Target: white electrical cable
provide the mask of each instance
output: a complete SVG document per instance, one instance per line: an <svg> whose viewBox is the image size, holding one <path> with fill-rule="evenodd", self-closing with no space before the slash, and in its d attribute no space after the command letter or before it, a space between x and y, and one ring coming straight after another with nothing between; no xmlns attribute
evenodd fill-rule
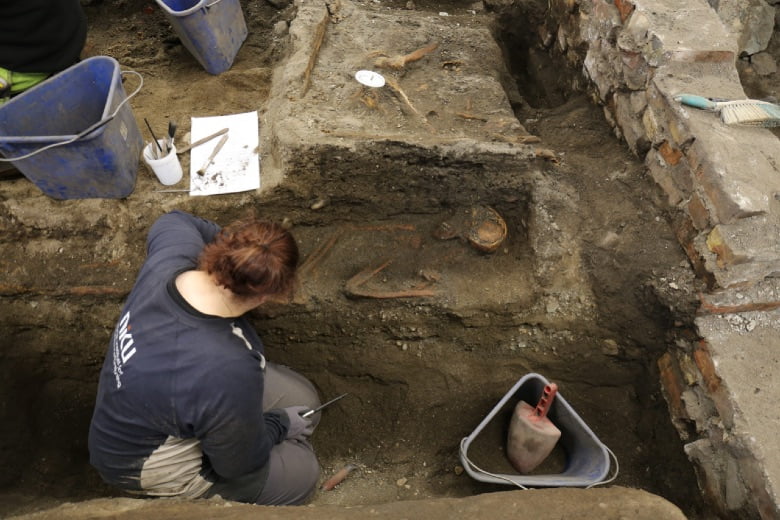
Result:
<svg viewBox="0 0 780 520"><path fill-rule="evenodd" d="M614 474L611 478L604 480L600 482L594 483L585 488L588 489L593 487L607 484L613 482L617 477L619 473L619 464L618 460L616 456L610 448L605 445L603 446L607 451L614 461L615 463L615 470Z"/></svg>
<svg viewBox="0 0 780 520"><path fill-rule="evenodd" d="M135 90L120 103L111 115L86 129L68 140L49 144L41 148L27 154L18 157L8 158L0 157L0 162L9 162L23 160L55 147L67 145L81 138L111 121L128 101L140 91L143 85L143 78L140 73L133 71L122 71L121 74L127 73L134 74L140 79L139 85Z"/></svg>
<svg viewBox="0 0 780 520"><path fill-rule="evenodd" d="M503 480L524 490L527 490L528 488L503 475L491 473L481 468L470 460L464 449L464 444L468 439L468 437L464 437L461 441L460 446L460 451L463 458L467 464L477 471L492 477ZM605 485L615 481L619 473L619 463L617 457L610 448L602 444L615 463L615 471L611 478L586 486L585 489L589 489L596 486Z"/></svg>
<svg viewBox="0 0 780 520"><path fill-rule="evenodd" d="M522 485L503 475L497 474L492 473L484 470L471 461L465 451L463 445L467 441L468 437L464 437L461 441L460 446L460 450L463 457L466 462L474 469L482 473L507 482L520 488L520 489L527 490L528 488Z"/></svg>

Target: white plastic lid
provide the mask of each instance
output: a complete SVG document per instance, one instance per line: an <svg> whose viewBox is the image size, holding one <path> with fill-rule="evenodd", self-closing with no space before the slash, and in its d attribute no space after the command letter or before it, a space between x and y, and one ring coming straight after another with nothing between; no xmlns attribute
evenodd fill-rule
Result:
<svg viewBox="0 0 780 520"><path fill-rule="evenodd" d="M381 87L385 85L385 78L381 74L368 70L361 70L355 73L355 79L363 85L376 88Z"/></svg>

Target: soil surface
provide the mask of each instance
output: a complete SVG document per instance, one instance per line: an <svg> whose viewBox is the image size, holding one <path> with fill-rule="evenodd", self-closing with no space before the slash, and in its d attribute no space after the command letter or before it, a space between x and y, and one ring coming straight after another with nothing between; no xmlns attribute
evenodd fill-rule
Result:
<svg viewBox="0 0 780 520"><path fill-rule="evenodd" d="M508 489L469 480L458 459L458 444L524 372L554 372L563 394L621 462L615 484L647 490L676 504L691 518L706 518L693 473L658 388L657 359L678 334L688 334L698 284L668 225L664 201L641 164L613 134L601 111L586 94L571 89L578 72L569 72L536 43L546 2L519 2L512 8L486 4L373 0L366 8L491 17L497 40L503 45L517 88L508 94L519 123L553 153L543 168L546 210L551 214L551 229L564 228L595 306L595 318L555 320L558 303L546 303L546 320L517 324L507 317L497 326L487 317L501 305L479 307L485 300L530 307L538 294L533 285L531 253L523 243L523 220L509 209L517 200L496 201L496 210L514 215L507 244L491 257L475 251L463 239L436 241L436 248L423 248L452 214L430 211L344 223L344 210L328 213L338 200L301 201L280 188L258 206L269 216L292 221L306 261L314 257L330 237L338 236L320 270L308 274L292 308L267 309L255 316L272 360L290 365L310 377L326 398L347 391L353 394L326 414L314 440L323 468L323 481L348 463L358 466L341 486L313 498L316 505L366 505L433 497L454 497ZM90 26L86 55L109 55L143 76L143 87L131 102L136 119L162 131L170 119L179 123L179 142L187 142L190 118L265 110L274 69L286 55L288 23L295 17L295 5L257 0L241 2L250 34L229 71L218 76L207 75L178 40L157 4L147 0L92 1L86 8ZM4 414L19 413L18 429L40 428L38 452L21 433L3 438L5 444L25 444L21 454L3 461L18 468L5 484L0 515L39 510L62 502L117 495L89 469L84 447L98 367L120 300L87 302L101 309L88 318L74 318L67 326L84 331L86 346L67 363L78 366L77 375L46 380L22 374L30 363L23 355L3 356L4 395L35 395L3 406ZM142 260L145 234L157 214L178 207L227 223L253 203L243 195L215 201L153 191L161 187L143 166L128 206L130 214L123 232L126 279L118 284L127 290ZM439 284L450 294L462 295L458 313L416 302L345 298L341 286L355 271L343 266L377 266L397 248L418 253L398 261L372 281L375 290L409 289L408 281L438 283L441 270L455 274ZM86 258L96 254L96 266L107 265L116 252L104 254L87 233L70 245L84 250L54 266L63 284L101 277L100 267L85 272ZM15 301L4 321L16 346L35 352L28 319ZM777 74L759 74L743 61L748 86L763 97L777 92ZM10 193L45 213L50 206L20 179L5 181ZM475 455L494 471L503 471L500 433ZM44 280L51 275L52 262L28 265L25 277ZM487 294L468 302L468 287L482 280L492 283L478 288ZM25 264L24 249L3 259L9 265ZM448 365L439 379L423 369ZM56 419L54 426L40 423L43 412ZM137 79L127 76L124 89L133 91ZM340 200L361 199L360 194L340 193ZM21 230L13 240L28 239ZM56 304L43 298L41 308ZM188 155L181 156L188 172ZM576 495L561 497L576 502Z"/></svg>

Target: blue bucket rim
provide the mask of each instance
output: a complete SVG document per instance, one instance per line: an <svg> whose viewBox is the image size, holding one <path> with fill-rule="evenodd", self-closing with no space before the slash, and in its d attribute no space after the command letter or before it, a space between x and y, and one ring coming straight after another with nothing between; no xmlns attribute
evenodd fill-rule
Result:
<svg viewBox="0 0 780 520"><path fill-rule="evenodd" d="M121 73L120 66L117 60L109 56L93 56L80 61L68 68L53 75L37 85L25 91L11 99L0 107L1 110L18 102L25 99L27 95L34 95L34 88L48 82L52 82L76 68L88 63L96 61L108 61L113 64L112 85L118 80ZM47 143L55 141L66 141L75 137L80 134L61 135L35 136L6 136L0 135L0 142L5 143ZM100 121L96 121L96 124L105 119L110 113L112 103L116 94L116 89L109 89L108 96L106 100ZM85 140L96 138L104 130L102 125L101 125L88 135L93 135L87 139L87 135L81 138Z"/></svg>
<svg viewBox="0 0 780 520"><path fill-rule="evenodd" d="M180 17L188 16L198 11L209 7L222 1L223 0L201 0L195 5L189 9L178 11L171 9L164 0L156 0L156 3L167 13L173 16Z"/></svg>

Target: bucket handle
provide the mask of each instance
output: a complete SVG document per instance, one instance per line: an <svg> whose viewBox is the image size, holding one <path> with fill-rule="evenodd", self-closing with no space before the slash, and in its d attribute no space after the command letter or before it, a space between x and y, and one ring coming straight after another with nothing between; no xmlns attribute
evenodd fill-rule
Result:
<svg viewBox="0 0 780 520"><path fill-rule="evenodd" d="M541 398L539 400L534 410L534 414L539 418L545 418L551 406L557 392L557 383L550 383L544 386Z"/></svg>
<svg viewBox="0 0 780 520"><path fill-rule="evenodd" d="M139 79L139 85L132 93L125 98L109 116L91 125L74 136L67 140L50 144L21 156L12 158L0 157L0 162L11 162L26 159L52 148L65 145L70 144L82 138L110 122L118 113L125 104L140 91L143 85L143 78L141 74L135 71L120 71L120 75L129 74L135 74Z"/></svg>
<svg viewBox="0 0 780 520"><path fill-rule="evenodd" d="M204 9L208 9L221 2L223 0L216 0L204 6Z"/></svg>

